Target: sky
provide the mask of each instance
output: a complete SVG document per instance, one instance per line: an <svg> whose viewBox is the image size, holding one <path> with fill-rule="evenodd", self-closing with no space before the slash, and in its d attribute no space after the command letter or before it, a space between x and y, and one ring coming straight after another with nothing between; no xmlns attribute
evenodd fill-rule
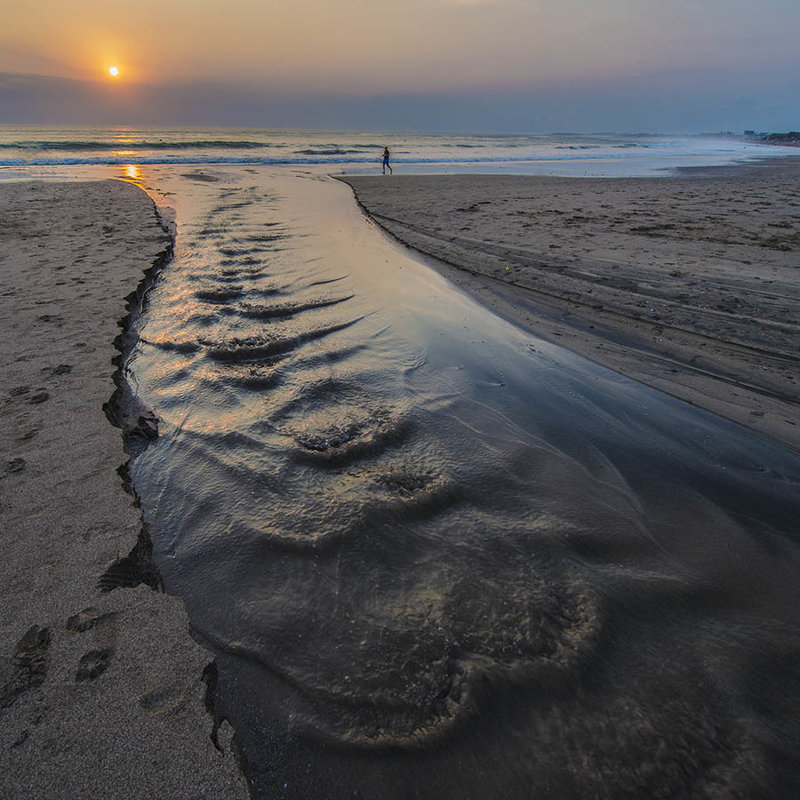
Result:
<svg viewBox="0 0 800 800"><path fill-rule="evenodd" d="M727 130L796 130L800 128L800 1L791 0L465 0L139 0L135 3L112 0L0 0L0 124L120 124L209 125L540 133L560 131L691 132ZM120 70L116 79L107 74L112 64Z"/></svg>

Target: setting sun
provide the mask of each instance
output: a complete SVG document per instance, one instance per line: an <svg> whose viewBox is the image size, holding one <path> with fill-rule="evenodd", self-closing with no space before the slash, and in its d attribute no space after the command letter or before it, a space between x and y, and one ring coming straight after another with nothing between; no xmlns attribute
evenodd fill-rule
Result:
<svg viewBox="0 0 800 800"><path fill-rule="evenodd" d="M119 75L119 71L118 67L114 66L110 66L108 69L110 76L114 77L118 77Z"/></svg>

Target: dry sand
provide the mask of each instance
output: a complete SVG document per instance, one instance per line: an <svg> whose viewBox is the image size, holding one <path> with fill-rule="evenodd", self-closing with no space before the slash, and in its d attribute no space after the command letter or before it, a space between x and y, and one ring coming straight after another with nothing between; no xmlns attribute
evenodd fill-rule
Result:
<svg viewBox="0 0 800 800"><path fill-rule="evenodd" d="M230 729L224 724L216 748L212 738L214 721L206 709L203 674L212 657L191 639L183 603L139 582L157 583L141 532L140 514L116 470L127 461L121 432L107 421L103 408L114 392L114 341L126 312L125 299L144 279L144 271L162 258L170 243L147 196L132 185L112 181L80 184L24 183L0 186L0 375L0 534L2 538L0 656L0 796L6 798L231 798L248 796L230 748Z"/></svg>
<svg viewBox="0 0 800 800"><path fill-rule="evenodd" d="M589 357L617 371L749 427L797 451L800 444L800 159L780 159L749 166L683 171L678 176L658 178L581 179L521 176L396 176L346 177L363 208L377 223L407 245L432 257L431 263L495 311L538 336Z"/></svg>

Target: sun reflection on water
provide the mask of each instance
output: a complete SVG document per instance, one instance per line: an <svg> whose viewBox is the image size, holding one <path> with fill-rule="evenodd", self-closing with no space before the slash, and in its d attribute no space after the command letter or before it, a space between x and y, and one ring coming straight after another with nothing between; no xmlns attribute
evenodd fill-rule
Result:
<svg viewBox="0 0 800 800"><path fill-rule="evenodd" d="M142 178L140 166L133 164L122 165L122 175L123 179L136 182L140 182ZM122 153L126 155L130 153Z"/></svg>

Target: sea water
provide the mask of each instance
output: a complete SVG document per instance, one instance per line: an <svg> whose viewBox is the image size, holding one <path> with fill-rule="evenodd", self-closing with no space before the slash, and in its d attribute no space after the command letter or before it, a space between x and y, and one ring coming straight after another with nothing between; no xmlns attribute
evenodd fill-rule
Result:
<svg viewBox="0 0 800 800"><path fill-rule="evenodd" d="M794 149L746 141L734 136L578 135L503 135L421 134L394 132L293 131L248 129L124 128L69 128L0 126L0 179L14 170L84 165L228 164L274 166L319 166L330 172L364 173L378 171L384 146L389 146L397 172L498 172L582 176L646 175L681 166L711 166L798 152Z"/></svg>
<svg viewBox="0 0 800 800"><path fill-rule="evenodd" d="M177 220L176 255L151 294L128 371L138 396L159 416L159 438L133 463L132 473L166 587L185 599L195 635L215 654L218 714L231 720L254 797L521 798L701 796L788 797L798 785L798 710L800 465L796 454L528 335L486 311L381 233L361 216L346 185L327 177L328 165L123 163L24 166L28 173L71 178L121 176L146 188Z"/></svg>

